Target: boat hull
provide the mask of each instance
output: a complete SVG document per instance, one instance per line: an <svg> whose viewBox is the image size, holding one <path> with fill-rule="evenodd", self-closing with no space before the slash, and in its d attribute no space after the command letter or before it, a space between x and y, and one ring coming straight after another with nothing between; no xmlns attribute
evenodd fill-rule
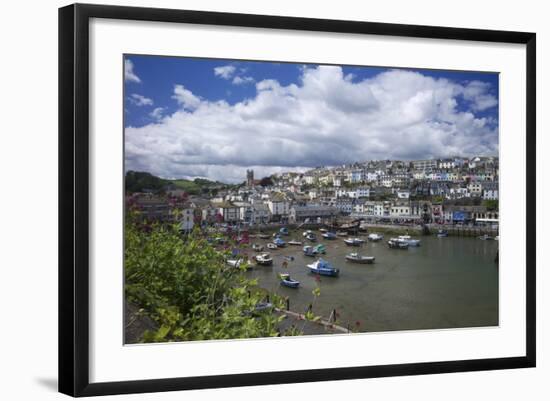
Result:
<svg viewBox="0 0 550 401"><path fill-rule="evenodd" d="M310 267L309 268L310 272L314 274L325 276L333 277L337 277L339 274L339 270L337 269L333 270L325 269L318 269Z"/></svg>
<svg viewBox="0 0 550 401"><path fill-rule="evenodd" d="M346 255L346 260L353 263L362 264L370 264L374 263L375 258L355 258L347 256Z"/></svg>

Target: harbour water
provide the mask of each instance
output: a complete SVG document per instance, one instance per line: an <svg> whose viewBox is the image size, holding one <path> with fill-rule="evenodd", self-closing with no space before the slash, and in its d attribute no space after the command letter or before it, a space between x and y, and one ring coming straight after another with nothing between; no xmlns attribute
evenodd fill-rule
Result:
<svg viewBox="0 0 550 401"><path fill-rule="evenodd" d="M366 242L360 247L348 247L341 238L333 240L324 240L317 231L318 242L327 246L327 253L321 256L340 269L339 277L321 277L319 283L305 266L318 258L303 256L302 246L289 246L270 251L274 260L273 267L258 266L246 274L257 279L261 287L289 298L291 311L303 313L314 300L312 290L319 285L321 294L313 304L313 312L327 319L333 309L337 311L339 325L363 332L496 326L499 322L499 280L498 265L495 261L499 241L483 241L476 238L455 237L417 236L421 241L421 247L411 247L405 250L391 249L387 246L388 235L380 242ZM357 264L345 261L345 255L351 252L376 257L375 264ZM299 289L284 288L279 284L278 273L287 272L302 284ZM303 238L300 231L284 237L285 242L293 238L307 244L314 245ZM256 238L251 241L265 246L270 241ZM288 262L288 267L282 268L286 256L293 256L294 260Z"/></svg>

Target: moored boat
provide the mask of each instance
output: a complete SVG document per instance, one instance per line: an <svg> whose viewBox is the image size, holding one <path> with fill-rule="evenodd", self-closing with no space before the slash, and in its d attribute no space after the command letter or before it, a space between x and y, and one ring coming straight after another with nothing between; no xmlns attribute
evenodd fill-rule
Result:
<svg viewBox="0 0 550 401"><path fill-rule="evenodd" d="M477 237L482 240L491 240L495 239L487 234L485 234L482 236Z"/></svg>
<svg viewBox="0 0 550 401"><path fill-rule="evenodd" d="M272 243L268 243L267 246L268 249L272 249L273 250L278 248L276 244Z"/></svg>
<svg viewBox="0 0 550 401"><path fill-rule="evenodd" d="M360 246L364 241L360 239L356 238L348 238L344 240L345 244L349 246Z"/></svg>
<svg viewBox="0 0 550 401"><path fill-rule="evenodd" d="M317 253L313 247L309 245L305 245L307 246L304 246L303 251L305 256L309 256L312 257L316 255Z"/></svg>
<svg viewBox="0 0 550 401"><path fill-rule="evenodd" d="M392 238L387 242L389 247L395 249L408 249L409 245L409 243L398 238Z"/></svg>
<svg viewBox="0 0 550 401"><path fill-rule="evenodd" d="M402 236L398 236L398 239L408 243L410 247L411 246L420 246L420 240L414 239L411 236L407 235L400 235Z"/></svg>
<svg viewBox="0 0 550 401"><path fill-rule="evenodd" d="M231 267L233 267L239 269L244 268L249 269L247 270L252 269L252 267L248 260L247 260L241 258L237 259L226 260L226 264Z"/></svg>
<svg viewBox="0 0 550 401"><path fill-rule="evenodd" d="M317 239L315 234L311 233L307 235L306 238L307 239L312 242L315 242Z"/></svg>
<svg viewBox="0 0 550 401"><path fill-rule="evenodd" d="M348 235L349 234L345 231L337 231L336 234L337 236L342 237L347 237Z"/></svg>
<svg viewBox="0 0 550 401"><path fill-rule="evenodd" d="M264 247L262 245L258 244L253 244L252 247L253 250L257 252L259 252L263 251Z"/></svg>
<svg viewBox="0 0 550 401"><path fill-rule="evenodd" d="M316 253L320 254L324 254L326 253L326 249L325 245L321 244L319 244L315 246L314 245L313 249Z"/></svg>
<svg viewBox="0 0 550 401"><path fill-rule="evenodd" d="M448 237L448 232L445 230L440 230L442 229L438 230L437 237L441 238L446 237Z"/></svg>
<svg viewBox="0 0 550 401"><path fill-rule="evenodd" d="M281 280L281 285L291 288L298 288L300 284L300 282L291 278L289 273L281 273L279 276Z"/></svg>
<svg viewBox="0 0 550 401"><path fill-rule="evenodd" d="M256 255L255 258L257 264L264 265L272 265L273 261L273 259L269 253L261 253L263 254Z"/></svg>
<svg viewBox="0 0 550 401"><path fill-rule="evenodd" d="M269 234L261 233L262 234L258 234L258 237L261 239L269 239L270 237L270 235Z"/></svg>
<svg viewBox="0 0 550 401"><path fill-rule="evenodd" d="M335 277L339 275L339 269L335 268L328 262L321 258L315 262L307 265L307 266L312 273L325 276L330 276Z"/></svg>
<svg viewBox="0 0 550 401"><path fill-rule="evenodd" d="M289 235L289 231L288 228L284 227L282 227L279 231L280 234L283 235Z"/></svg>
<svg viewBox="0 0 550 401"><path fill-rule="evenodd" d="M356 263L365 264L371 264L375 261L375 257L371 256L362 256L357 253L350 253L345 256L348 261Z"/></svg>
<svg viewBox="0 0 550 401"><path fill-rule="evenodd" d="M369 241L376 242L381 240L385 237L381 234L375 233L373 233L369 234L368 237L367 237Z"/></svg>
<svg viewBox="0 0 550 401"><path fill-rule="evenodd" d="M288 240L288 245L302 245L302 242L300 241L298 241L294 239L293 239L289 241Z"/></svg>
<svg viewBox="0 0 550 401"><path fill-rule="evenodd" d="M281 248L286 246L286 242L280 238L278 237L276 238L275 238L273 242L276 246Z"/></svg>
<svg viewBox="0 0 550 401"><path fill-rule="evenodd" d="M332 232L326 232L322 234L322 237L329 240L333 240L337 238L336 234Z"/></svg>

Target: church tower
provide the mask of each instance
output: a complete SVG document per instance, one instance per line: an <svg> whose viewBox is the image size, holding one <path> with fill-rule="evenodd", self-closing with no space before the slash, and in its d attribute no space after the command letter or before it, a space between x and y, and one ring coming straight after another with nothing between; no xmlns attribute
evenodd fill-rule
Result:
<svg viewBox="0 0 550 401"><path fill-rule="evenodd" d="M246 181L248 187L253 187L254 185L254 174L253 170L247 170L247 174Z"/></svg>

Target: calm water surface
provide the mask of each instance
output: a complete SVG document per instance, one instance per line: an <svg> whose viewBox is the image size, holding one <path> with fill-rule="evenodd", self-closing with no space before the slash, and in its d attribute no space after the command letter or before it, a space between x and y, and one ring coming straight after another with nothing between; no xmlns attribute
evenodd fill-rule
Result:
<svg viewBox="0 0 550 401"><path fill-rule="evenodd" d="M356 328L359 321L359 331L378 331L493 326L498 325L498 265L494 262L498 241L483 241L476 238L423 236L415 237L421 240L421 247L412 247L407 250L389 249L386 243L390 236L386 235L383 241L376 243L366 243L360 247L347 247L342 239L318 241L327 247L327 254L322 256L340 270L339 278L321 277L321 295L315 302L313 310L316 314L327 318L333 309L338 310L340 325ZM291 311L304 312L313 300L312 291L316 286L315 276L309 273L306 264L314 262L316 258L304 257L301 246L289 246L271 252L275 262L272 267L256 267L247 274L258 279L261 287L289 297ZM353 251L376 257L375 263L370 265L355 264L345 261L345 255ZM290 272L292 277L302 282L299 289L291 289L281 286L276 274L281 272ZM296 257L285 270L282 266L284 254ZM304 242L300 231L283 238L287 241L293 238ZM267 244L267 240L251 239L256 243Z"/></svg>

